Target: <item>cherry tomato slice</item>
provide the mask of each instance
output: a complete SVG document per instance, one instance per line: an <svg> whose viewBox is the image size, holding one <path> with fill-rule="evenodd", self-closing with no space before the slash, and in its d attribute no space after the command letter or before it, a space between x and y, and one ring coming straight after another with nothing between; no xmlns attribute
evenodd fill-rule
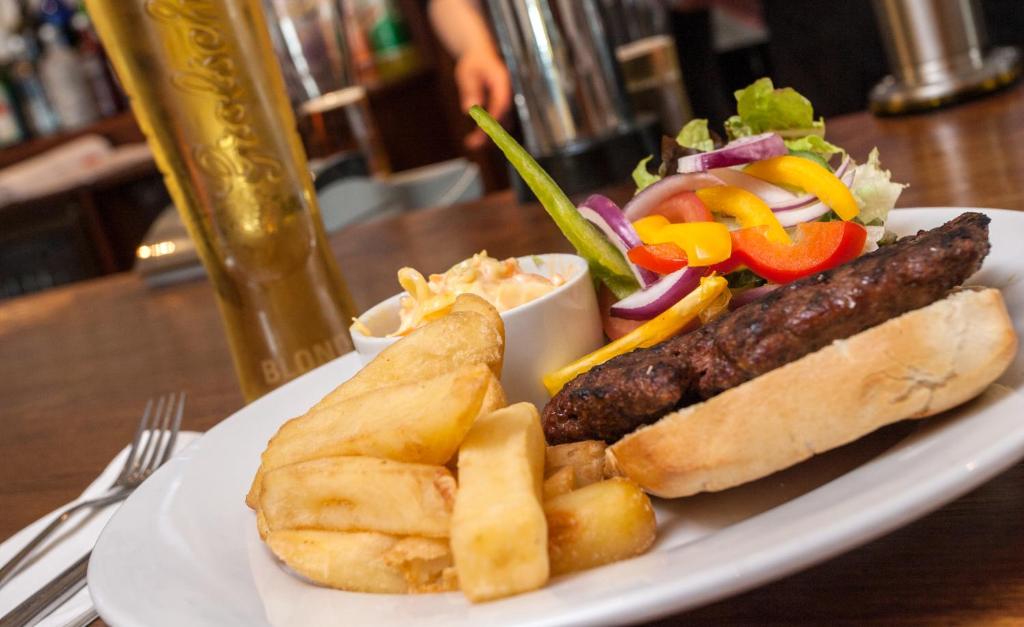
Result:
<svg viewBox="0 0 1024 627"><path fill-rule="evenodd" d="M692 222L702 222L713 221L713 216L703 201L699 198L695 192L688 191L679 193L664 201L650 212L653 214L665 216L671 223Z"/></svg>

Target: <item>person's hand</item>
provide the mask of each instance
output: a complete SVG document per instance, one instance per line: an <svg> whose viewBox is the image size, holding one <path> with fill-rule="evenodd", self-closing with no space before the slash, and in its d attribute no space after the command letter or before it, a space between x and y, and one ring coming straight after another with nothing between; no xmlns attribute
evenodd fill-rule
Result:
<svg viewBox="0 0 1024 627"><path fill-rule="evenodd" d="M482 105L495 119L501 119L509 110L511 102L511 88L509 75L506 66L493 48L488 46L465 51L456 62L455 71L455 78L460 94L460 102L463 110L467 111L472 105ZM464 141L467 148L472 150L479 149L486 142L486 137L482 130L476 129L467 135Z"/></svg>

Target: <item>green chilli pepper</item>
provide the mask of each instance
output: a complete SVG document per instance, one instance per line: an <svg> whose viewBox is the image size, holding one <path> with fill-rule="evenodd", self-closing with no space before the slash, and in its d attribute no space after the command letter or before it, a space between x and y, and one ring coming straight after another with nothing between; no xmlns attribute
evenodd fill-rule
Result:
<svg viewBox="0 0 1024 627"><path fill-rule="evenodd" d="M621 299L636 291L639 286L624 257L606 238L600 231L580 215L573 204L550 176L522 146L492 117L482 107L474 106L468 112L477 124L493 141L520 175L579 255L588 261L592 274L609 288L615 296Z"/></svg>

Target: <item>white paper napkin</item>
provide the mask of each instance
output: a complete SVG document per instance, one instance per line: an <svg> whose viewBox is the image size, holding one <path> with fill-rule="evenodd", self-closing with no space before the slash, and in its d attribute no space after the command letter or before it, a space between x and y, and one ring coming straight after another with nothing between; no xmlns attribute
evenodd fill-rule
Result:
<svg viewBox="0 0 1024 627"><path fill-rule="evenodd" d="M0 616L3 616L79 559L94 546L104 526L119 506L121 502L99 509L77 512L31 555L15 576L0 589ZM5 563L45 526L71 504L103 495L113 483L123 467L128 451L127 445L108 465L95 481L87 487L78 499L46 515L15 534L0 545L0 564ZM86 587L38 624L47 627L65 625L91 608L92 600ZM200 437L198 432L179 432L175 445L176 453Z"/></svg>

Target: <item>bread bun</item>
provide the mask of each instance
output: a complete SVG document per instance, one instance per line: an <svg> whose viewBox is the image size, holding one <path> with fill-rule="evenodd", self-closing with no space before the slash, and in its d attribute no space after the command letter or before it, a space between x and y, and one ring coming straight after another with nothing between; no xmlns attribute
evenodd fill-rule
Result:
<svg viewBox="0 0 1024 627"><path fill-rule="evenodd" d="M857 439L885 425L905 419L929 417L975 397L1004 372L1013 359L1019 344L1000 292L995 289L961 290L932 305L907 313L847 339L840 341L707 400L672 413L655 423L631 433L606 450L608 466L659 497L681 497L705 491L717 491L755 480Z"/></svg>

